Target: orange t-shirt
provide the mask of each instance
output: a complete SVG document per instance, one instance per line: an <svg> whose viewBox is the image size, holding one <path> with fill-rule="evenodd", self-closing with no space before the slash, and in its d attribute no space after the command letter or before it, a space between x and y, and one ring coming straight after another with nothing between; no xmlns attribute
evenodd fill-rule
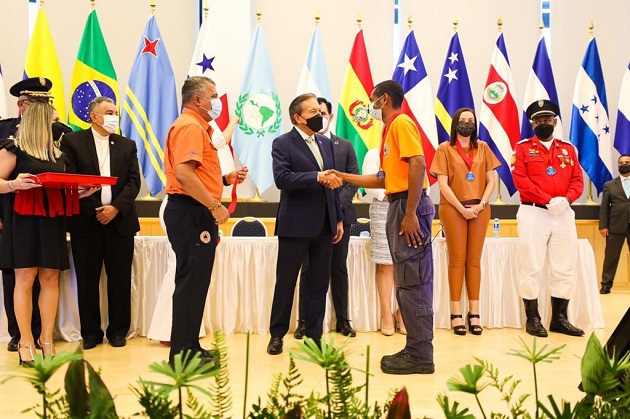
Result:
<svg viewBox="0 0 630 419"><path fill-rule="evenodd" d="M409 165L406 159L416 156L424 156L419 130L411 118L405 114L399 114L390 124L387 130L383 154L383 169L385 173L385 192L388 194L407 191L409 188ZM426 190L428 186L428 180L425 172L423 187Z"/></svg>
<svg viewBox="0 0 630 419"><path fill-rule="evenodd" d="M188 194L177 180L175 174L175 168L178 164L195 161L195 172L209 193L216 198L220 199L223 189L222 175L217 150L211 145L211 137L213 130L201 116L185 107L181 114L170 128L167 137L165 155L166 194Z"/></svg>
<svg viewBox="0 0 630 419"><path fill-rule="evenodd" d="M457 146L451 146L449 142L443 142L438 147L431 166L430 172L435 175L446 175L448 178L448 184L451 188L459 201L465 201L473 199L481 199L486 186L486 173L497 168L501 164L485 141L477 141L478 148L473 149L472 173L476 176L473 181L466 180L466 176L469 171L467 166L456 147ZM441 192L440 195L440 204L445 204L448 202Z"/></svg>

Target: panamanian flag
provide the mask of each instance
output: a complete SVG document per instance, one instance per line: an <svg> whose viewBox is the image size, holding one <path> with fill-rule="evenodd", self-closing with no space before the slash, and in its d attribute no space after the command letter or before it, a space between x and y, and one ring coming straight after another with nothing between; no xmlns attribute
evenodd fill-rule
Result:
<svg viewBox="0 0 630 419"><path fill-rule="evenodd" d="M520 140L519 115L516 104L513 78L503 33L499 33L492 56L490 68L484 92L482 105L479 119L480 123L478 137L489 145L501 164L496 170L503 181L511 196L516 192L510 169L510 162L515 144Z"/></svg>
<svg viewBox="0 0 630 419"><path fill-rule="evenodd" d="M589 42L588 46L578 73L574 92L571 123L569 137L578 150L580 163L600 194L605 182L612 179L613 167L612 146L612 137L610 130L607 101L604 78L595 37L593 36Z"/></svg>
<svg viewBox="0 0 630 419"><path fill-rule="evenodd" d="M560 106L551 63L548 52L544 36L541 35L536 51L534 61L528 79L525 91L523 106L523 112L521 130L521 139L528 139L535 135L529 119L524 113L528 106L537 101L543 99L549 100ZM564 135L561 117L560 113L557 117L557 124L554 131L554 137L558 139L564 139Z"/></svg>
<svg viewBox="0 0 630 419"><path fill-rule="evenodd" d="M400 84L403 88L405 96L402 106L402 111L409 116L418 126L421 137L425 160L427 169L430 167L438 144L436 121L434 111L434 101L429 80L415 36L413 29L407 36L394 71L392 79ZM430 175L429 179L432 185L437 179Z"/></svg>
<svg viewBox="0 0 630 419"><path fill-rule="evenodd" d="M630 63L625 71L622 82L619 97L619 102L616 126L614 142L614 145L618 152L623 155L630 155Z"/></svg>

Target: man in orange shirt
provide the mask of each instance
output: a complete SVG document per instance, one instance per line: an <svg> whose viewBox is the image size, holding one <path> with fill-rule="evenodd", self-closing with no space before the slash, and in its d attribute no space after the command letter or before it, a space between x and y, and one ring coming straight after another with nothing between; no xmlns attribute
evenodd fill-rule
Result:
<svg viewBox="0 0 630 419"><path fill-rule="evenodd" d="M427 185L426 168L419 130L411 118L400 111L404 95L402 87L392 79L377 84L370 97L370 113L374 119L383 121L385 125L380 151L380 168L377 174L358 175L338 173L344 181L368 188L384 188L390 204L387 217L386 232L393 261L396 289L396 295L407 332L405 349L393 355L385 356L381 359L381 371L390 374L430 374L434 372L433 353L433 263L431 241L431 229L435 208L426 191Z"/></svg>
<svg viewBox="0 0 630 419"><path fill-rule="evenodd" d="M198 344L198 336L201 325L206 297L208 292L218 238L218 225L226 222L229 217L228 211L220 202L224 184L217 151L211 141L213 130L209 123L215 115L220 103L214 82L207 77L195 76L187 79L184 83L181 94L184 109L169 131L166 142L165 158L166 192L169 196L164 215L168 238L176 256L175 289L173 295L173 310L170 354L168 361L172 364L175 355L181 352L200 353L204 362L213 362L212 356ZM232 183L236 177L240 184L246 178L247 168L225 175L227 182Z"/></svg>

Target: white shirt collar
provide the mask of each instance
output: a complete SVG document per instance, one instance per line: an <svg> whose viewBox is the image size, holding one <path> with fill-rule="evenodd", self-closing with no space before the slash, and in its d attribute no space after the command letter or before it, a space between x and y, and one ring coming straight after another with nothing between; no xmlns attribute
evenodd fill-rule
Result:
<svg viewBox="0 0 630 419"><path fill-rule="evenodd" d="M311 136L307 134L303 131L297 126L295 126L295 127L297 131L304 140L306 141L307 138L312 137L314 138L314 134L313 136Z"/></svg>
<svg viewBox="0 0 630 419"><path fill-rule="evenodd" d="M109 137L109 135L105 136L100 135L92 126L91 130L95 139L101 141L108 141Z"/></svg>

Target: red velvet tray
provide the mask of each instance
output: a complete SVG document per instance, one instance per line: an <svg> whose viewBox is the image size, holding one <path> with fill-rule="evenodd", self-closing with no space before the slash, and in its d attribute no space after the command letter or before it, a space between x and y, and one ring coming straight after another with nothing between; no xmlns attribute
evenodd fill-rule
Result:
<svg viewBox="0 0 630 419"><path fill-rule="evenodd" d="M93 175L73 174L48 172L36 175L32 175L29 177L46 188L63 188L71 186L77 186L81 188L86 188L105 185L116 185L118 177L109 177Z"/></svg>

